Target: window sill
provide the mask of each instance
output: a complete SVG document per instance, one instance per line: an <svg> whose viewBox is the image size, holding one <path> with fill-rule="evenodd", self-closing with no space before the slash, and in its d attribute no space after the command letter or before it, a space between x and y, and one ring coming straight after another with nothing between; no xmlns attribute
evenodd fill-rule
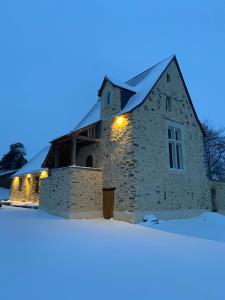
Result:
<svg viewBox="0 0 225 300"><path fill-rule="evenodd" d="M173 174L184 175L185 174L185 170L173 169L168 168L169 173Z"/></svg>

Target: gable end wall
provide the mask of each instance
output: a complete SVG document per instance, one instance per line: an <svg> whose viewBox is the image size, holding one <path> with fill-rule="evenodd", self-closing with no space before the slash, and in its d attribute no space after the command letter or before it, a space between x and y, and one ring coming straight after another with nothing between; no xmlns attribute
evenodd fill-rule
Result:
<svg viewBox="0 0 225 300"><path fill-rule="evenodd" d="M134 143L135 163L134 169L136 194L135 199L136 211L145 213L151 211L176 210L199 209L211 209L211 203L209 193L209 186L204 164L203 159L203 133L196 118L176 65L173 60L156 85L151 93L141 106L134 110L131 117ZM180 173L170 171L168 167L166 134L167 136L166 123L166 119L181 124L184 130L184 149L185 171ZM166 96L170 96L172 100L172 112L166 112ZM171 82L167 83L166 78L166 73L170 73Z"/></svg>

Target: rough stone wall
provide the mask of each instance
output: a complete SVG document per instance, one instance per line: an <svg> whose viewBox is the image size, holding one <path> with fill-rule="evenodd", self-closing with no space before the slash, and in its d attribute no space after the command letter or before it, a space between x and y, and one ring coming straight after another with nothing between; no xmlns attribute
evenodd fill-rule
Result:
<svg viewBox="0 0 225 300"><path fill-rule="evenodd" d="M117 119L109 120L104 120L102 126L103 129L101 142L102 148L102 157L103 179L103 188L115 188L114 195L114 218L120 219L121 212L126 212L127 216L123 216L123 219L129 220L130 211L133 211L135 191L134 186L134 149L132 133L132 125L130 119L130 114L123 117L122 123L118 123Z"/></svg>
<svg viewBox="0 0 225 300"><path fill-rule="evenodd" d="M47 211L65 218L87 218L102 217L102 171L98 169L73 166L68 167L52 170L50 176L42 180L40 195L40 209Z"/></svg>
<svg viewBox="0 0 225 300"><path fill-rule="evenodd" d="M21 176L23 179L22 189L20 192L18 189L18 178L20 177L15 177L12 182L10 194L10 200L13 201L27 201L36 203L39 202L39 193L35 193L34 186L34 177L40 175L35 173L36 174L32 174L30 178L30 184L29 189L30 191L28 197L26 192L27 186L27 180L26 176Z"/></svg>
<svg viewBox="0 0 225 300"><path fill-rule="evenodd" d="M101 145L98 143L93 143L95 144L91 144L81 147L78 151L77 149L76 164L78 166L86 166L86 161L88 156L91 155L93 159L93 166L94 168L98 168L101 167L102 163L101 154Z"/></svg>
<svg viewBox="0 0 225 300"><path fill-rule="evenodd" d="M133 132L135 165L134 167L135 189L135 210L141 212L156 210L206 209L211 209L211 205L208 181L203 160L203 134L198 124L176 66L175 62L172 61L166 72L161 78L149 96L143 104L133 111L131 119ZM166 123L167 119L183 125L184 139L184 158L185 170L182 172L169 170L168 166L167 139L167 130ZM171 97L172 105L172 112L166 111L166 96ZM166 76L169 72L171 81L167 83Z"/></svg>
<svg viewBox="0 0 225 300"><path fill-rule="evenodd" d="M216 207L219 212L221 212L219 211L225 212L225 181L210 181L210 187L211 189L215 189L216 195L215 193Z"/></svg>

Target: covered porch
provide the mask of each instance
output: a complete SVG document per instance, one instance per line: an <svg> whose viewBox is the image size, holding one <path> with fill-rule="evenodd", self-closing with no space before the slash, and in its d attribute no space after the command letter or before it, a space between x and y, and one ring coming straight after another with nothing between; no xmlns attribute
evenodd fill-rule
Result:
<svg viewBox="0 0 225 300"><path fill-rule="evenodd" d="M46 158L44 162L43 166L50 169L50 170L65 167L72 166L95 167L99 167L93 161L93 149L95 149L99 143L100 131L100 124L95 124L86 128L81 131L76 132L72 132L66 135L52 141L52 145ZM86 157L81 159L78 158L83 150L83 153L85 148L86 152Z"/></svg>

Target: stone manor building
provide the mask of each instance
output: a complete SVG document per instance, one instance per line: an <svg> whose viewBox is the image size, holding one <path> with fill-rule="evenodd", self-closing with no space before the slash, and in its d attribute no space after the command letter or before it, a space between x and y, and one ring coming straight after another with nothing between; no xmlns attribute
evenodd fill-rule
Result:
<svg viewBox="0 0 225 300"><path fill-rule="evenodd" d="M216 198L212 199L211 188L216 189L218 183L210 183L207 177L203 157L203 141L205 134L197 115L175 56L170 57L123 83L105 76L98 93L98 100L91 109L72 131L52 141L50 149L42 167L49 169L49 177L42 180L40 195L40 208L51 213L67 218L94 218L98 217L113 218L130 222L138 222L147 214L151 213L163 218L190 216L198 213L203 210L212 210ZM220 183L219 190L219 209L223 209L224 184Z"/></svg>

